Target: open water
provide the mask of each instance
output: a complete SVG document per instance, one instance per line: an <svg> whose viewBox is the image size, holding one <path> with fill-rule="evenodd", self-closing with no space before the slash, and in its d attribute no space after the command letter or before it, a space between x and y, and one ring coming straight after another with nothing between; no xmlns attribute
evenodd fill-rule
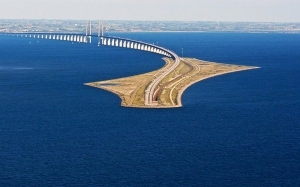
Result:
<svg viewBox="0 0 300 187"><path fill-rule="evenodd" d="M87 82L110 79L143 73L162 67L164 63L159 55L127 49L56 41L0 36L0 186L231 186L300 186L300 34L253 34L229 33L111 33L115 35L155 43L170 49L181 55L189 57L218 62L257 66L262 68L219 76L198 83L187 89L183 96L183 107L174 109L147 109L125 108L120 106L120 98L106 91L82 85Z"/></svg>

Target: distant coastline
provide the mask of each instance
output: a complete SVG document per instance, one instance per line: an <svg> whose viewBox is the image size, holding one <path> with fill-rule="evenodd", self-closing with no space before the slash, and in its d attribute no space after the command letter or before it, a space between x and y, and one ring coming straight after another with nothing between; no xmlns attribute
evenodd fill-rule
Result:
<svg viewBox="0 0 300 187"><path fill-rule="evenodd" d="M119 32L113 31L115 32L108 32L111 33L217 33L241 33L258 34L300 34L300 31L296 32L286 31L288 32L273 31L275 32L267 31L262 31L258 32L254 31L125 31Z"/></svg>
<svg viewBox="0 0 300 187"><path fill-rule="evenodd" d="M300 33L300 23L286 22L281 23L277 22L239 22L195 21L143 21L109 20L104 20L104 26L105 32L116 32L120 33L129 32L200 32L213 32L220 33L224 32L243 33ZM48 20L40 19L42 20L22 19L0 19L0 32L82 32L86 26L86 20ZM98 20L92 20L94 24L92 28L94 32L97 32L97 26Z"/></svg>

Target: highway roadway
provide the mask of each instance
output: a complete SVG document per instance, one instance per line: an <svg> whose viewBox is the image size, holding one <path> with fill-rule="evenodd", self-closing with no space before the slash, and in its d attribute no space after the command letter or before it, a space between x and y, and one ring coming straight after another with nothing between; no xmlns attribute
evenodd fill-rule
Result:
<svg viewBox="0 0 300 187"><path fill-rule="evenodd" d="M168 86L172 83L172 84L178 82L180 80L185 79L186 76L194 70L194 67L188 63L187 63L181 59L181 60L184 64L190 68L190 70L184 73L169 81L164 83L165 84L160 85L160 87L156 89L156 91L154 93L153 100L155 101L157 100L159 95L160 95L164 88ZM171 101L174 105L174 103L171 97L170 98Z"/></svg>
<svg viewBox="0 0 300 187"><path fill-rule="evenodd" d="M162 80L165 77L174 70L179 65L181 60L179 56L173 52L169 50L168 49L168 53L174 58L175 63L170 67L163 73L152 81L147 88L145 92L145 105L156 105L157 103L157 98L154 93L157 91L159 91L157 87L158 85Z"/></svg>

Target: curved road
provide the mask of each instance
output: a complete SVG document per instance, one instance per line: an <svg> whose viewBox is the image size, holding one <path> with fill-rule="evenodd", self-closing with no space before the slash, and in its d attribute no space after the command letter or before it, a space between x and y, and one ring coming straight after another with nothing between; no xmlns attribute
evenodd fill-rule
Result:
<svg viewBox="0 0 300 187"><path fill-rule="evenodd" d="M156 101L157 101L158 97L161 93L163 91L163 87L164 88L170 84L175 82L184 77L194 70L194 67L191 65L183 61L183 63L185 63L190 69L189 71L184 73L185 74L182 74L179 76L167 82L166 82L159 87L154 93L153 99Z"/></svg>
<svg viewBox="0 0 300 187"><path fill-rule="evenodd" d="M167 71L166 71L155 79L150 83L146 90L145 97L145 105L156 105L155 101L157 101L157 96L156 98L154 94L157 90L156 88L163 78L173 71L179 64L181 60L178 56L178 55L173 52L169 50L168 51L170 55L174 58L175 62L172 66L167 69Z"/></svg>

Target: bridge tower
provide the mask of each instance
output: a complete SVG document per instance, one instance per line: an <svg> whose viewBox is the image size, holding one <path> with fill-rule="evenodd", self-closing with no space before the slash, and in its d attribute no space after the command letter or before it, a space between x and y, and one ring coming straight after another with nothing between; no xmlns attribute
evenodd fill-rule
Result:
<svg viewBox="0 0 300 187"><path fill-rule="evenodd" d="M102 19L102 36L104 36L104 21Z"/></svg>
<svg viewBox="0 0 300 187"><path fill-rule="evenodd" d="M100 37L101 27L101 22L99 19L98 32L98 46L100 46L101 41Z"/></svg>
<svg viewBox="0 0 300 187"><path fill-rule="evenodd" d="M103 41L104 31L104 23L102 19L102 23L99 19L98 32L98 46L100 46L101 42L102 39Z"/></svg>
<svg viewBox="0 0 300 187"><path fill-rule="evenodd" d="M87 21L86 28L86 39L89 39L89 43L93 42L92 41L92 26L91 21Z"/></svg>

